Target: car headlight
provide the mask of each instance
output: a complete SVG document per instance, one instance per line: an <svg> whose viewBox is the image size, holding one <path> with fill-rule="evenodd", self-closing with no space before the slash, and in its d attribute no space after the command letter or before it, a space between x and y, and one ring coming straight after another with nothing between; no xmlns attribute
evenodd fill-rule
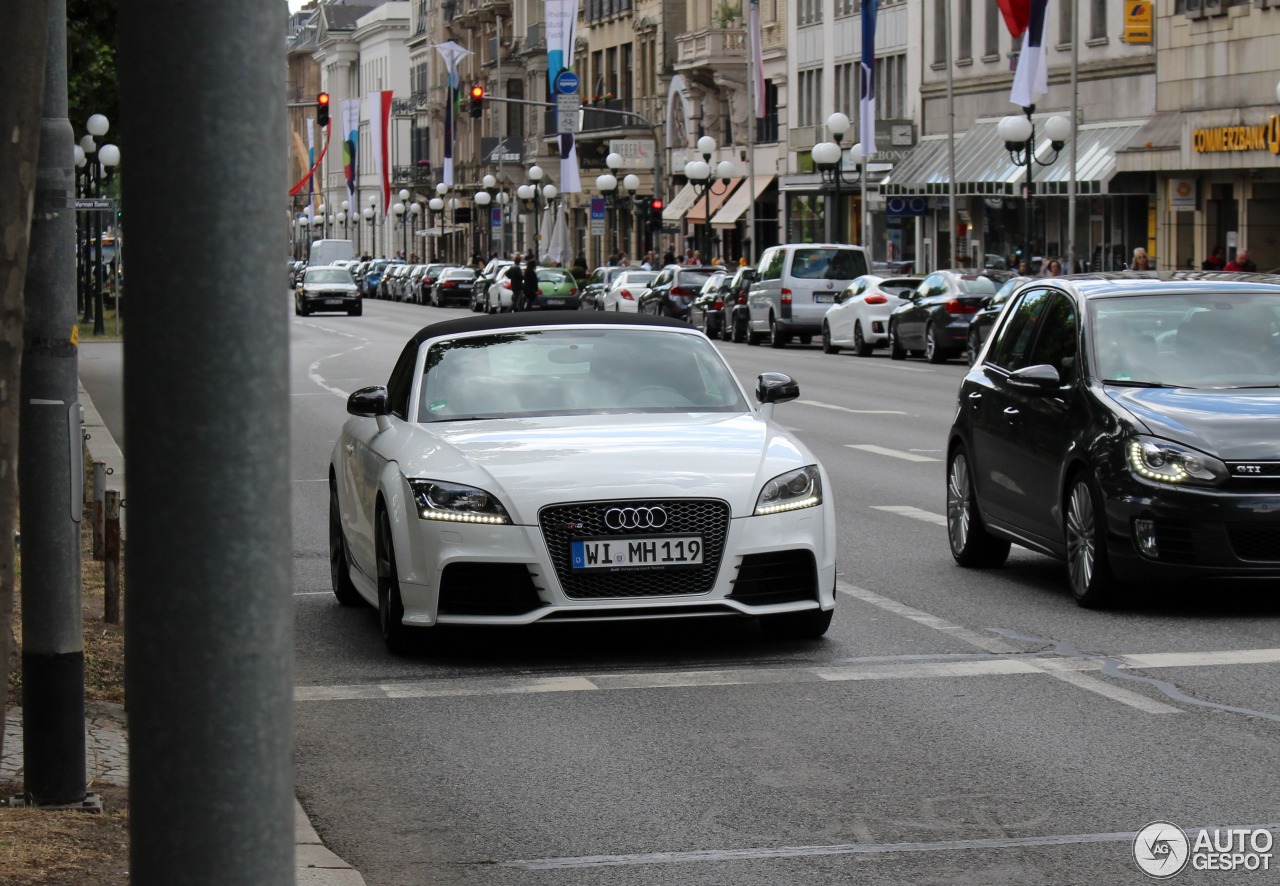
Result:
<svg viewBox="0 0 1280 886"><path fill-rule="evenodd" d="M1141 478L1170 484L1211 485L1222 482L1228 478L1227 467L1217 459L1188 447L1157 438L1138 436L1128 440L1126 452L1131 470Z"/></svg>
<svg viewBox="0 0 1280 886"><path fill-rule="evenodd" d="M766 515L801 509L816 506L822 504L822 494L820 476L817 466L807 466L775 477L765 484L758 498L754 515Z"/></svg>
<svg viewBox="0 0 1280 886"><path fill-rule="evenodd" d="M478 488L429 480L409 480L418 513L422 519L452 522L508 525L512 521L503 507L494 496Z"/></svg>

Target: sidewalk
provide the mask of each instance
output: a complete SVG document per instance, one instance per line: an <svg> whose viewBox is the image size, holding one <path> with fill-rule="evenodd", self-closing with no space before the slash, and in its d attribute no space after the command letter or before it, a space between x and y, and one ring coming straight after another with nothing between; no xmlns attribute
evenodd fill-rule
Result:
<svg viewBox="0 0 1280 886"><path fill-rule="evenodd" d="M115 704L88 701L86 705L86 768L89 785L107 783L127 787L129 778L128 761L127 719L124 707ZM366 886L363 877L339 857L324 846L299 803L295 800L296 885L301 886ZM88 448L93 459L104 461L111 470L107 485L125 492L124 458L84 388L80 385L79 396L85 412L85 429L89 433ZM0 779L21 778L23 758L22 709L18 706L6 709L4 753L0 761ZM125 535L123 508L121 514L121 536Z"/></svg>

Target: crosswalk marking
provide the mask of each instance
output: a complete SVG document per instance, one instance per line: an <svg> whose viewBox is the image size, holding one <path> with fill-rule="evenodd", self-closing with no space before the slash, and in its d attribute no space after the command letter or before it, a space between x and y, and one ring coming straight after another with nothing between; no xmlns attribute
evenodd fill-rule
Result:
<svg viewBox="0 0 1280 886"><path fill-rule="evenodd" d="M873 454L877 454L914 462L937 462L942 460L931 456L926 456L911 452L896 450L871 444L844 444L849 448L855 449Z"/></svg>

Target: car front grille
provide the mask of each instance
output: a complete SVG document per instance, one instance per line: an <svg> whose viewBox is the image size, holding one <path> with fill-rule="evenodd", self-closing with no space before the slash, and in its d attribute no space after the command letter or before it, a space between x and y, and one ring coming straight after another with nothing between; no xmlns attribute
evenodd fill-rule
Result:
<svg viewBox="0 0 1280 886"><path fill-rule="evenodd" d="M524 564L482 563L455 562L447 565L441 574L438 611L442 615L520 615L534 610L543 605L528 569Z"/></svg>
<svg viewBox="0 0 1280 886"><path fill-rule="evenodd" d="M629 598L697 595L709 592L714 585L723 553L730 520L730 508L724 501L701 499L656 499L642 500L572 503L542 508L539 521L551 560L566 596L576 599ZM570 541L574 539L619 536L670 535L697 532L703 540L703 565L684 569L577 573L571 567ZM658 505L666 509L669 521L659 530L611 530L604 524L604 513L614 507L652 507Z"/></svg>
<svg viewBox="0 0 1280 886"><path fill-rule="evenodd" d="M1280 562L1280 526L1261 526L1254 524L1228 524L1228 536L1233 550L1239 559L1257 562Z"/></svg>
<svg viewBox="0 0 1280 886"><path fill-rule="evenodd" d="M730 597L747 605L764 605L817 599L817 578L815 561L812 552L805 550L790 550L746 555L739 566Z"/></svg>

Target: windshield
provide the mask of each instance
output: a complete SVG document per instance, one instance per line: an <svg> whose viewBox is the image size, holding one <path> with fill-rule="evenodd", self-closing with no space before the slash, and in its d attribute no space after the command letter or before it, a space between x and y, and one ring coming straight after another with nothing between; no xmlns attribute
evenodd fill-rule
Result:
<svg viewBox="0 0 1280 886"><path fill-rule="evenodd" d="M633 285L651 283L656 277L658 272L627 272L618 276L617 280L615 281L617 285Z"/></svg>
<svg viewBox="0 0 1280 886"><path fill-rule="evenodd" d="M430 345L417 413L420 422L576 414L709 412L746 412L750 409L718 352L705 338L664 330L592 328L586 329L526 330L464 337Z"/></svg>
<svg viewBox="0 0 1280 886"><path fill-rule="evenodd" d="M1184 387L1249 387L1280 385L1280 295L1265 293L1233 293L1229 295L1202 293L1098 299L1091 302L1092 314L1091 324L1099 375L1105 381L1133 384L1157 384Z"/></svg>
<svg viewBox="0 0 1280 886"><path fill-rule="evenodd" d="M474 279L476 276L474 269L464 268L451 268L442 272L442 279Z"/></svg>
<svg viewBox="0 0 1280 886"><path fill-rule="evenodd" d="M825 279L849 281L868 272L865 256L860 251L852 249L819 248L796 249L792 267L792 276L801 279Z"/></svg>
<svg viewBox="0 0 1280 886"><path fill-rule="evenodd" d="M571 280L570 275L566 272L562 270L552 269L540 269L536 272L538 282L546 282L559 284Z"/></svg>
<svg viewBox="0 0 1280 886"><path fill-rule="evenodd" d="M353 281L349 272L342 268L323 268L310 270L306 273L305 282L311 284L352 284Z"/></svg>

